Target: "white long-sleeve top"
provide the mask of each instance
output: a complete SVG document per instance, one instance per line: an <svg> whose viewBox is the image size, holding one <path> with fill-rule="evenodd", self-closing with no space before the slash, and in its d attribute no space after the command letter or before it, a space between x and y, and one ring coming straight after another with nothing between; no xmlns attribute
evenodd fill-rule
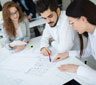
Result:
<svg viewBox="0 0 96 85"><path fill-rule="evenodd" d="M84 52L85 52L83 56L81 57L84 57L92 55L96 61L96 29L95 29L93 34L89 34L91 33L87 34L89 35L88 45ZM88 82L89 80L92 85L96 85L96 70L90 69L92 68L88 68L81 66L80 65L77 71L77 74L84 77L89 79ZM74 56L78 55L78 52L77 54L75 50L72 55L76 55ZM71 53L72 53L72 52L71 51Z"/></svg>
<svg viewBox="0 0 96 85"><path fill-rule="evenodd" d="M58 52L63 52L68 51L74 48L76 49L80 48L78 47L79 45L78 44L79 42L77 33L73 30L71 26L69 25L68 18L65 13L65 11L61 11L61 15L60 15L56 26L54 27L50 27L49 24L46 23L46 26L43 32L43 34L41 40L41 48L44 47L48 47L49 45L49 38L53 38L54 41L51 43L52 47L54 47L57 51Z"/></svg>

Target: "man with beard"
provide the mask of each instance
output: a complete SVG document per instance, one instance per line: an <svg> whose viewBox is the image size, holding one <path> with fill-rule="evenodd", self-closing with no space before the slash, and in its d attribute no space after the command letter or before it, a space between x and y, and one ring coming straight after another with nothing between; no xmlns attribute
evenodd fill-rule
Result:
<svg viewBox="0 0 96 85"><path fill-rule="evenodd" d="M57 57L58 56L64 56L63 53L64 52L68 51L72 49L76 49L80 47L77 46L79 46L77 41L76 43L76 41L75 41L79 37L75 35L77 35L77 34L71 27L68 22L68 19L66 15L65 11L61 11L59 7L58 6L57 0L39 0L36 2L37 8L37 10L40 14L46 21L46 25L44 30L43 33L41 41L41 48L40 50L43 55L47 56L52 54L51 48L50 50L49 48L50 44L49 42L51 38L51 45L58 53Z"/></svg>

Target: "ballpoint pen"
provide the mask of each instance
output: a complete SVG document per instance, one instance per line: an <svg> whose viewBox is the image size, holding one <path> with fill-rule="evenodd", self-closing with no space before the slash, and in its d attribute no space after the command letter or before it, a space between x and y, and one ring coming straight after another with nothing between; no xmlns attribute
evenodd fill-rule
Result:
<svg viewBox="0 0 96 85"><path fill-rule="evenodd" d="M48 54L50 63L51 61L51 59L49 51Z"/></svg>
<svg viewBox="0 0 96 85"><path fill-rule="evenodd" d="M45 48L47 52L49 57L49 61L51 62L51 59L49 51Z"/></svg>

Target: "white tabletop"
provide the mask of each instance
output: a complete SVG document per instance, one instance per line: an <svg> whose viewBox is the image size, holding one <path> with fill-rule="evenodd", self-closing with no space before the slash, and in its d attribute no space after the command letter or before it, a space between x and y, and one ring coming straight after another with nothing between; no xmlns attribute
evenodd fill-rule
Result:
<svg viewBox="0 0 96 85"><path fill-rule="evenodd" d="M30 28L41 25L46 23L44 19L43 18L39 18L35 20L30 22L29 24L29 28Z"/></svg>
<svg viewBox="0 0 96 85"><path fill-rule="evenodd" d="M26 49L21 52L17 53L12 53L5 48L0 49L0 85L41 85L39 84L44 85L61 85L65 83L74 78L74 79L78 81L83 85L91 85L89 84L88 84L87 79L72 73L65 73L61 72L58 70L58 66L60 66L62 64L72 63L73 64L83 65L85 66L87 65L84 65L81 61L74 57L75 58L71 57L68 58L68 59L55 63L57 62L49 62L49 61L48 57L46 57L40 54L39 48L40 42L41 37L39 37L32 39L31 43L29 44L31 45L28 45ZM33 45L33 48L29 47L32 45ZM52 55L51 57L53 57Z"/></svg>

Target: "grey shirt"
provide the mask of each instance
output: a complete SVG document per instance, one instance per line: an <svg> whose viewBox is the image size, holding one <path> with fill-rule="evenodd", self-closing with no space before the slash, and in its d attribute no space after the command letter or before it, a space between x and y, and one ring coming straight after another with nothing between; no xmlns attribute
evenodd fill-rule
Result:
<svg viewBox="0 0 96 85"><path fill-rule="evenodd" d="M24 19L21 23L20 21L19 28L22 34L22 38L21 36L11 37L8 36L5 30L3 30L4 34L4 41L5 47L7 44L7 46L12 42L16 40L26 41L30 40L30 34L29 23L27 19Z"/></svg>

